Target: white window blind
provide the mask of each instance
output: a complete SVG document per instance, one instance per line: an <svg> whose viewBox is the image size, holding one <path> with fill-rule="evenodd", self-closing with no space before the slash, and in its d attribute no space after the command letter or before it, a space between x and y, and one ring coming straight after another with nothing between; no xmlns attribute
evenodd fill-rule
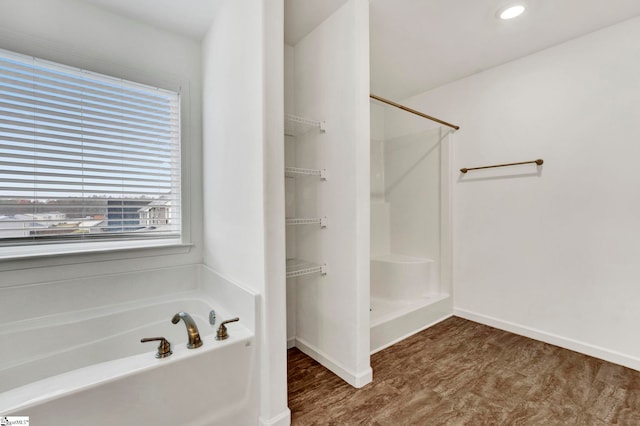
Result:
<svg viewBox="0 0 640 426"><path fill-rule="evenodd" d="M178 93L121 80L0 50L0 246L34 244L158 238L181 238L180 157L180 117Z"/></svg>

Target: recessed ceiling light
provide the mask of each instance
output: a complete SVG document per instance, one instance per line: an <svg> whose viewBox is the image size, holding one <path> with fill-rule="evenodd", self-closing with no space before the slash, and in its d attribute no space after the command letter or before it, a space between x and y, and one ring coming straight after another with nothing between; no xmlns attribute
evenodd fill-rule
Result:
<svg viewBox="0 0 640 426"><path fill-rule="evenodd" d="M507 20L515 18L521 15L525 10L525 6L520 4L512 5L498 11L498 15L500 19Z"/></svg>

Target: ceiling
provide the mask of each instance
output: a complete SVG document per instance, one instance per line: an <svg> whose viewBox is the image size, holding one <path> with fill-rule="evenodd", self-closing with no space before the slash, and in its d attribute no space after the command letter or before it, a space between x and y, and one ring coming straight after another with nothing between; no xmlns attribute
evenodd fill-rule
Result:
<svg viewBox="0 0 640 426"><path fill-rule="evenodd" d="M347 0L284 0L284 6L285 24L284 33L285 43L293 46L334 12L347 2Z"/></svg>
<svg viewBox="0 0 640 426"><path fill-rule="evenodd" d="M502 21L496 18L497 9L511 2L503 0L370 0L370 13L371 91L381 96L398 100L411 96L580 36L635 16L640 15L640 1L636 0L526 0L518 2L528 4L527 12L511 21Z"/></svg>
<svg viewBox="0 0 640 426"><path fill-rule="evenodd" d="M529 6L525 14L511 21L500 21L495 17L496 10L514 0L370 0L371 91L383 97L399 100L524 56L636 16L640 16L640 0L521 0ZM107 10L197 39L204 36L223 0L84 0ZM348 0L284 0L285 22L285 42L294 45Z"/></svg>
<svg viewBox="0 0 640 426"><path fill-rule="evenodd" d="M177 33L199 40L205 35L218 9L224 0L83 0L90 3L117 14Z"/></svg>
<svg viewBox="0 0 640 426"><path fill-rule="evenodd" d="M84 0L84 1L114 13L199 40L205 35L220 6L226 0ZM286 43L291 45L295 44L345 3L348 0L284 0L285 26L284 30Z"/></svg>

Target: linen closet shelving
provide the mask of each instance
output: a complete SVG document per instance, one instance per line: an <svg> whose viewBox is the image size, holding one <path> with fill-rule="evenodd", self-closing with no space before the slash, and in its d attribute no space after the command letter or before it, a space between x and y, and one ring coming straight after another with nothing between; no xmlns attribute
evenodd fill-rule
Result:
<svg viewBox="0 0 640 426"><path fill-rule="evenodd" d="M292 115L285 114L285 136L297 137L312 131L323 133L326 131L324 122L309 119ZM286 262L286 278L292 278L310 274L320 273L322 275L326 275L326 264L313 262L295 258L288 258ZM285 167L285 177L289 179L303 178L306 177L317 178L321 181L326 180L326 169L316 169L292 167ZM322 216L316 217L286 217L286 226L315 225L325 229L327 225L327 218Z"/></svg>

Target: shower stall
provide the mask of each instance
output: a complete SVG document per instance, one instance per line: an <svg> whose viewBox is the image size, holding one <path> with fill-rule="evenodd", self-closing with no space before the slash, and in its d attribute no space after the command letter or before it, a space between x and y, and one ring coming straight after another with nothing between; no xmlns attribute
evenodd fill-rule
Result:
<svg viewBox="0 0 640 426"><path fill-rule="evenodd" d="M451 315L452 309L451 292L451 205L450 188L451 176L450 153L453 128L448 123L439 124L414 111L372 95L371 108L371 220L370 301L371 351L376 352Z"/></svg>

